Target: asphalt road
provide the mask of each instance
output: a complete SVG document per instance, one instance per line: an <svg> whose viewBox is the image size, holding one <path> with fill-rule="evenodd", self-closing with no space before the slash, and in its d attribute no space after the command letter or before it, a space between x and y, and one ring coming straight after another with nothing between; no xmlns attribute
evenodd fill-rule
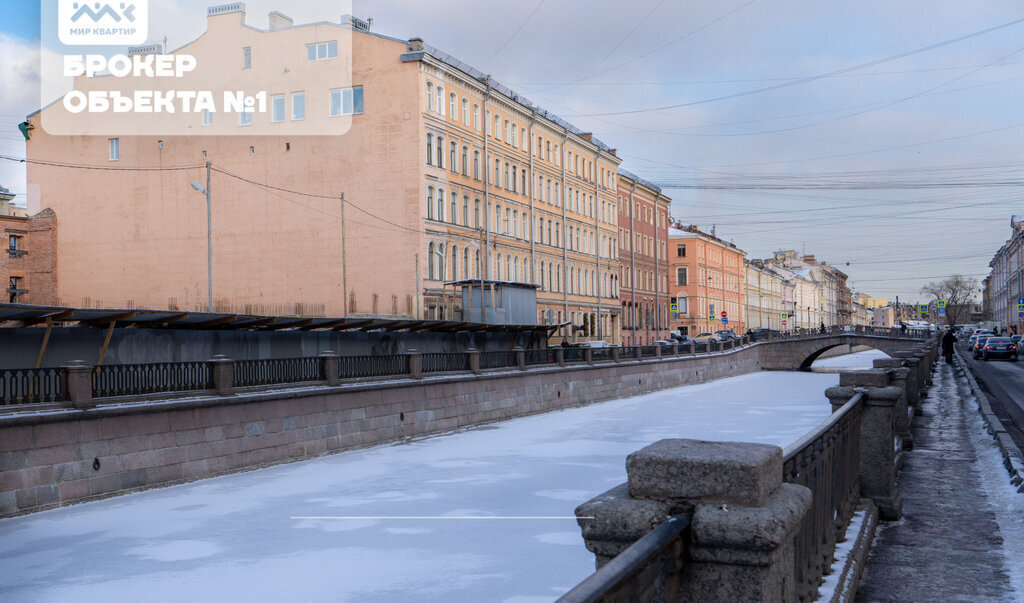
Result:
<svg viewBox="0 0 1024 603"><path fill-rule="evenodd" d="M973 359L966 345L958 345L961 356L974 375L982 389L987 393L994 412L1000 419L1017 444L1024 449L1024 358L1015 363L1008 360L991 360L987 362Z"/></svg>

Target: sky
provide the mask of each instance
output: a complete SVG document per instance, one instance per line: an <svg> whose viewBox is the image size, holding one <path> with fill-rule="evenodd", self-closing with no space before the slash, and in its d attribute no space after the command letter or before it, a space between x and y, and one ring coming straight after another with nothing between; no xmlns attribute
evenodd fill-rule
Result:
<svg viewBox="0 0 1024 603"><path fill-rule="evenodd" d="M627 5L606 1L526 0L516 2L353 0L353 4L324 0L286 4L273 0L247 1L248 24L263 28L270 10L282 10L298 23L337 19L343 11L374 19L374 31L404 39L414 36L474 66L617 149L625 169L660 185L673 200L672 216L734 243L752 258L768 257L775 250L794 249L838 266L849 275L852 288L879 297L919 301L923 284L957 273L981 278L989 273L988 262L1009 235L1010 215L1024 212L1017 190L1024 161L1018 160L1024 128L1024 20L1024 6L1008 0L965 2L932 0L834 2L746 0L714 2L638 0ZM38 107L38 4L0 0L5 18L0 23L0 154L25 155L17 124ZM151 42L167 37L172 50L203 33L207 1L155 0L163 15L150 29ZM24 168L0 161L0 185L24 194Z"/></svg>

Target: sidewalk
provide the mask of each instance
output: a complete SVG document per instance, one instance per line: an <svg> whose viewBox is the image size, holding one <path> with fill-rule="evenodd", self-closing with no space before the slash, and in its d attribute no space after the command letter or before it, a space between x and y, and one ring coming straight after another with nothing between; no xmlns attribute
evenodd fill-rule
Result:
<svg viewBox="0 0 1024 603"><path fill-rule="evenodd" d="M922 400L923 416L915 417L912 429L915 448L907 452L897 484L904 500L903 517L897 522L880 524L857 596L857 601L1021 601L1014 589L1009 566L1020 564L1006 548L997 515L1006 512L1006 506L994 501L1006 496L1000 489L999 476L1009 490L1009 476L1001 466L992 468L999 460L987 446L970 390L957 379L952 368L940 361L928 397Z"/></svg>

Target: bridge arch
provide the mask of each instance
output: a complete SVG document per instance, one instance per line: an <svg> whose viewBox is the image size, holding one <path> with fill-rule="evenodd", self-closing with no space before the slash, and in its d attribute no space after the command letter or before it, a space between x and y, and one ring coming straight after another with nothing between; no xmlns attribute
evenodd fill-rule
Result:
<svg viewBox="0 0 1024 603"><path fill-rule="evenodd" d="M766 342L760 355L761 366L762 370L809 370L814 361L823 353L840 345L863 346L873 348L893 357L896 352L908 350L920 339L883 336L848 334L834 335L829 334L789 340Z"/></svg>

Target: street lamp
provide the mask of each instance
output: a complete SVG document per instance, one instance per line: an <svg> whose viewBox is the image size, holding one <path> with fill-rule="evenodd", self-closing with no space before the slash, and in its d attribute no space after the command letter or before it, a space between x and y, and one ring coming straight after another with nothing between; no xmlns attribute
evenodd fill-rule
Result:
<svg viewBox="0 0 1024 603"><path fill-rule="evenodd" d="M211 207L211 161L206 163L207 176L206 181L206 186L204 187L197 181L191 181L192 188L201 193L205 193L207 208L208 244L208 312L212 312L212 302L213 298L212 291L212 230Z"/></svg>

